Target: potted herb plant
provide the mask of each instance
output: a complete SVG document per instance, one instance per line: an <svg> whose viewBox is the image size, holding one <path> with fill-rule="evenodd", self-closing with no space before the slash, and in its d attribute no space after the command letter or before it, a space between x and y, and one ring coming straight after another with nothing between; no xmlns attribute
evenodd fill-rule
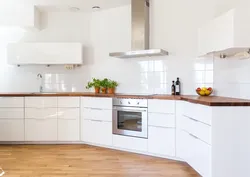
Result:
<svg viewBox="0 0 250 177"><path fill-rule="evenodd" d="M115 92L115 90L118 85L119 84L115 81L111 80L109 80L108 89L108 93L110 94L114 94Z"/></svg>
<svg viewBox="0 0 250 177"><path fill-rule="evenodd" d="M95 89L95 93L100 93L101 81L98 79L94 78L93 77L92 82L88 82L88 83L86 87L86 89L89 89L94 88Z"/></svg>
<svg viewBox="0 0 250 177"><path fill-rule="evenodd" d="M101 93L106 93L109 83L109 80L106 78L102 80L100 85L101 87Z"/></svg>

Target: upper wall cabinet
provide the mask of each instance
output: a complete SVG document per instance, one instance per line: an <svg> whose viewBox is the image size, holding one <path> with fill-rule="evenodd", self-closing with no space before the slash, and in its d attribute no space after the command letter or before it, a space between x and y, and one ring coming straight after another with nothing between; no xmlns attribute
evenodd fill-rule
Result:
<svg viewBox="0 0 250 177"><path fill-rule="evenodd" d="M243 56L249 57L250 41L249 35L250 27L250 13L248 7L250 6L240 6L234 9L233 9L211 21L199 29L199 56L205 56L210 54L214 54L221 58Z"/></svg>
<svg viewBox="0 0 250 177"><path fill-rule="evenodd" d="M7 53L8 57L8 64L17 65L39 64L81 64L83 63L82 56L82 47L81 43L14 43L8 45Z"/></svg>
<svg viewBox="0 0 250 177"><path fill-rule="evenodd" d="M11 5L1 6L0 9L0 26L22 27L23 28L31 30L35 29L38 30L40 29L40 13L38 9L33 5L29 5L25 4L26 5Z"/></svg>

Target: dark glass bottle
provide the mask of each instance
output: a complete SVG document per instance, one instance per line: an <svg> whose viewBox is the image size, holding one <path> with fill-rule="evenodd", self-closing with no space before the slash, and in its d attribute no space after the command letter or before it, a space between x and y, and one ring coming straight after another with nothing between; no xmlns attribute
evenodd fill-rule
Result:
<svg viewBox="0 0 250 177"><path fill-rule="evenodd" d="M171 81L173 82L171 89L171 94L173 95L177 94L176 93L175 81Z"/></svg>
<svg viewBox="0 0 250 177"><path fill-rule="evenodd" d="M177 78L175 89L176 89L176 95L181 95L181 84L179 78Z"/></svg>

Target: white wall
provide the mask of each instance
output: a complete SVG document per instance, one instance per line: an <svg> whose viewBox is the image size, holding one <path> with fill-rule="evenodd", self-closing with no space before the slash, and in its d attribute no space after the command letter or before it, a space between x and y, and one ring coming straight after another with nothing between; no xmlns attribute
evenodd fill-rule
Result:
<svg viewBox="0 0 250 177"><path fill-rule="evenodd" d="M183 94L194 94L195 87L202 86L212 86L214 80L217 83L221 75L216 72L225 66L216 61L214 67L213 60L197 59L198 47L198 38L197 31L198 27L219 14L221 9L219 10L215 8L215 3L197 0L186 1L180 0L151 0L151 48L162 48L170 51L170 56L153 58L124 60L108 57L109 52L124 51L130 50L130 38L131 34L130 29L130 6L125 6L108 10L92 13L64 13L60 12L54 13L42 13L42 31L33 33L15 33L17 37L13 36L14 32L10 34L11 39L5 39L1 46L0 54L2 59L1 63L0 92L11 92L24 91L31 92L38 91L39 83L36 78L37 73L42 73L45 78L45 87L46 91L86 91L85 88L87 81L94 77L102 78L107 77L117 80L120 84L117 92L128 93L170 93L171 81L176 79L176 77L180 77L183 85ZM68 71L59 66L47 68L43 66L24 66L20 68L6 65L5 46L8 40L17 41L22 37L21 41L28 42L82 42L85 47L84 58L85 62L83 66L73 71ZM228 96L237 94L226 94ZM222 91L217 93L221 95Z"/></svg>

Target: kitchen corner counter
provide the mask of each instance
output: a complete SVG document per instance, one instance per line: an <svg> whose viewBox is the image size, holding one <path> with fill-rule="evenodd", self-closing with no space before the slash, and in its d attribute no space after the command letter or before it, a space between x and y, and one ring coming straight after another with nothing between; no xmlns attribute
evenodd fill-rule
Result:
<svg viewBox="0 0 250 177"><path fill-rule="evenodd" d="M143 99L149 99L170 100L180 100L187 101L193 103L209 106L250 106L250 100L233 98L214 96L205 97L188 95L176 96L169 95L165 94L145 95L140 95L120 94L96 94L92 92L59 92L57 93L0 93L0 97L67 97L65 96L74 97L78 97L82 96L91 97L107 97L114 98L114 97L118 98L122 98Z"/></svg>

